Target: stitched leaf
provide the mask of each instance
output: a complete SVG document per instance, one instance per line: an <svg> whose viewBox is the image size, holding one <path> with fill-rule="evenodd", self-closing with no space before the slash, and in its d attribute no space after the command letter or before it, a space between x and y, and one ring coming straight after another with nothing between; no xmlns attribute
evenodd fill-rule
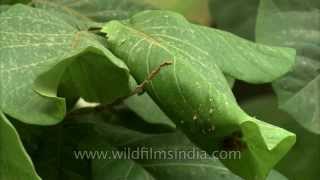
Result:
<svg viewBox="0 0 320 180"><path fill-rule="evenodd" d="M225 139L234 138L232 134L239 134L246 148L242 148L242 158L238 160L222 160L233 172L247 179L264 179L270 170L286 153L295 142L295 135L282 129L263 122L249 116L239 108L222 72L242 80L255 83L269 82L279 77L291 69L294 62L295 51L284 48L277 48L254 44L228 33L191 24L178 14L164 11L146 11L136 15L129 20L121 21L111 21L104 26L103 32L107 33L107 38L113 52L119 57L125 61L133 76L138 82L142 82L150 72L166 62L170 62L173 64L164 67L147 88L147 91L164 112L184 131L193 142L209 152L213 150L226 148ZM231 149L240 147L231 146Z"/></svg>

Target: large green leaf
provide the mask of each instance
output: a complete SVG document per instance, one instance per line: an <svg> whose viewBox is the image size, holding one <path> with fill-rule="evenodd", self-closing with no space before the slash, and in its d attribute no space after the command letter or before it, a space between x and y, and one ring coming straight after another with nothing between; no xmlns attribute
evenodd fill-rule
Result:
<svg viewBox="0 0 320 180"><path fill-rule="evenodd" d="M130 148L134 150L140 147L144 147L155 150L170 151L190 151L194 146L182 133L178 132L153 134L141 132L121 126L122 121L116 114L104 113L102 114L91 114L73 117L56 126L43 128L35 135L30 134L30 127L22 124L17 124L21 133L30 140L24 142L31 147L37 147L29 149L38 170L42 178L50 180L59 179L86 179L90 177L95 180L126 178L132 180L139 179L155 179L159 180L172 179L210 179L214 178L230 180L238 180L242 179L233 174L216 159L178 159L164 160L157 156L153 159L147 159L145 156L140 159L127 159L119 157L115 159L103 158L90 159L85 156L81 157L79 154L80 151L84 152L117 153L125 152L123 148ZM26 127L29 131L23 132ZM140 120L142 128L144 123ZM153 126L154 130L158 126Z"/></svg>
<svg viewBox="0 0 320 180"><path fill-rule="evenodd" d="M267 95L248 100L241 103L242 107L248 112L253 115L268 122L287 129L293 132L298 136L297 141L290 152L282 159L276 167L279 171L285 175L291 180L302 180L300 179L317 180L320 175L318 163L320 160L320 136L310 132L304 128L297 122L286 113L282 111L277 108L277 98L273 95Z"/></svg>
<svg viewBox="0 0 320 180"><path fill-rule="evenodd" d="M135 95L126 99L124 102L130 109L136 113L143 119L147 122L149 123L156 124L163 124L173 128L176 128L176 126L167 116L147 93L143 93L142 95ZM231 89L235 81L234 79L228 76L225 76L228 82ZM138 85L136 83L133 79L131 85L133 91L136 86Z"/></svg>
<svg viewBox="0 0 320 180"><path fill-rule="evenodd" d="M29 156L26 152L20 140L20 138L14 127L0 110L0 179L3 180L40 180L40 178L37 174L35 170L32 162Z"/></svg>
<svg viewBox="0 0 320 180"><path fill-rule="evenodd" d="M33 161L37 171L40 177L47 180L68 179L85 180L89 178L91 170L90 165L88 161L83 161L75 160L73 154L73 150L77 149L79 144L82 140L88 136L92 130L91 126L85 125L76 125L68 123L63 122L56 126L42 127L40 128L36 126L24 124L17 121L13 121L18 131L22 138L24 144Z"/></svg>
<svg viewBox="0 0 320 180"><path fill-rule="evenodd" d="M256 19L258 6L259 4L259 0L209 0L209 8L215 24L217 28L231 32L242 37L250 40L254 40L255 32L254 34L255 29Z"/></svg>
<svg viewBox="0 0 320 180"><path fill-rule="evenodd" d="M65 106L64 99L56 96L56 92L61 78L69 65L73 62L81 60L82 64L86 64L90 63L89 67L85 67L83 71L88 69L93 70L104 68L104 71L97 75L103 75L103 77L97 77L101 80L92 82L94 88L109 89L102 94L96 93L101 97L93 97L86 92L79 92L80 95L93 101L98 99L102 102L108 103L119 97L126 95L129 91L128 77L128 71L126 67L119 59L115 57L102 45L106 41L97 36L86 31L80 31L75 27L67 23L62 19L44 11L21 5L16 5L1 14L0 33L0 38L1 42L0 49L0 106L4 112L15 118L28 123L41 124L54 124L62 120L65 112ZM88 77L76 74L73 80L80 83L84 82ZM118 85L109 86L115 81L116 78ZM32 89L34 81L35 83L34 88L37 92ZM111 73L106 77L105 72ZM97 62L92 64L92 59Z"/></svg>
<svg viewBox="0 0 320 180"><path fill-rule="evenodd" d="M82 54L76 59L78 60L73 62L68 67L64 73L60 86L60 90L63 94L67 88L69 94L66 94L66 97L81 97L88 101L92 102L96 102L109 103L114 101L118 97L124 96L129 92L128 79L128 75L126 71L119 71L119 67L115 66L112 66L108 63L106 63L106 57L102 55L98 55L94 53L85 53L87 54ZM111 53L107 56L111 57Z"/></svg>
<svg viewBox="0 0 320 180"><path fill-rule="evenodd" d="M153 179L161 180L174 179L185 179L189 180L198 179L242 180L238 176L234 175L215 158L209 158L209 155L198 157L188 158L182 155L178 160L178 156L171 158L165 159L154 154L153 159L141 155L137 159L130 155L131 159L118 156L113 159L111 154L103 155L109 153L125 153L124 148L139 151L139 148L147 148L148 150L168 152L168 151L177 152L200 152L181 132L163 133L144 133L120 125L125 118L118 117L118 115L107 113L101 114L90 114L83 116L73 117L56 126L47 128L40 129L40 133L36 133L30 137L30 127L22 124L17 124L18 128L24 137L28 137L24 143L30 147L37 147L29 149L42 178L50 180L57 179L77 179L81 180L90 178L96 180L125 178L130 180ZM286 179L281 175L274 171L269 175L268 180ZM97 153L101 154L99 159L97 154L95 158L89 158L85 155L81 156L79 152L92 154ZM141 129L144 129L144 123L140 120ZM159 126L152 126L155 129ZM25 128L29 130L24 132Z"/></svg>
<svg viewBox="0 0 320 180"><path fill-rule="evenodd" d="M119 57L125 61L135 79L139 82L143 81L151 71L155 69L165 62L171 61L173 65L165 66L147 87L147 91L164 112L198 145L209 152L219 149L224 149L226 139L236 132L243 135L243 141L247 146L242 149L242 158L237 160L222 160L231 170L247 179L264 179L270 170L290 148L295 143L295 135L282 129L252 118L240 109L222 72L235 78L255 83L269 82L289 71L294 61L295 52L290 49L276 48L254 44L228 33L208 28L190 24L181 16L175 13L164 11L146 11L136 15L130 19L123 21L111 21L104 26L103 32L107 33L107 38L113 52ZM231 149L236 148L232 145Z"/></svg>
<svg viewBox="0 0 320 180"><path fill-rule="evenodd" d="M95 180L106 179L116 179L120 177L126 177L131 180L138 179L149 179L165 180L186 179L190 180L203 179L239 180L242 179L233 174L216 159L179 159L176 156L168 160L160 157L153 154L152 158L148 159L148 156L141 156L136 161L130 160L124 158L108 160L109 159L93 160L93 176ZM175 152L191 152L195 148L188 140L185 136L180 133L156 134L144 134L119 127L106 124L100 124L96 127L101 139L95 142L94 150L98 149L100 150L112 152L122 152L124 148L128 149L129 148L133 151L143 147L150 151ZM112 148L105 143L105 139L112 144ZM198 148L194 151L200 151ZM111 172L107 170L112 170L112 174ZM90 142L93 139L89 139Z"/></svg>
<svg viewBox="0 0 320 180"><path fill-rule="evenodd" d="M123 158L114 160L102 159L93 161L93 174L95 180L106 179L116 179L120 177L126 177L129 179L146 179L169 180L182 179L193 180L202 179L241 180L241 178L231 173L217 158L211 157L207 154L207 159L202 158L195 155L194 159L189 159L183 156L174 156L171 160L168 154L160 157L153 154L153 156L144 154L144 156L140 154L139 158L134 161ZM133 150L142 151L144 147L149 153L157 151L162 151L162 153L184 152L205 153L197 148L179 131L173 133L155 134L147 134L134 131L124 128L106 123L102 124L90 118L89 123L96 123L96 132L100 135L94 138L92 149L97 150L97 148L106 152L121 152L124 148ZM276 171L272 171L267 178L269 180L285 180L286 178ZM112 173L107 171L112 169ZM107 138L108 143L104 142ZM89 141L93 140L91 137Z"/></svg>
<svg viewBox="0 0 320 180"><path fill-rule="evenodd" d="M320 133L320 73L320 20L320 6L319 1L290 1L292 2L281 0L277 1L267 0L263 0L260 7L257 25L256 36L257 41L262 43L274 45L292 47L297 50L297 62L293 71L274 83L273 86L278 96L280 108L286 111L291 115L304 127L315 133Z"/></svg>

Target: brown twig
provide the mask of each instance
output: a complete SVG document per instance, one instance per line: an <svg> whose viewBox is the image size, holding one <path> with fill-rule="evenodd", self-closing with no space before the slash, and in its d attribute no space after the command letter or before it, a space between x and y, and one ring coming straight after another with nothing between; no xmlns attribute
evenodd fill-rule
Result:
<svg viewBox="0 0 320 180"><path fill-rule="evenodd" d="M161 64L155 69L151 71L151 72L143 82L137 86L133 92L131 93L129 97L135 95L135 94L139 94L144 91L143 90L146 85L151 82L154 77L158 74L163 67L167 66L172 64L172 61L166 61Z"/></svg>

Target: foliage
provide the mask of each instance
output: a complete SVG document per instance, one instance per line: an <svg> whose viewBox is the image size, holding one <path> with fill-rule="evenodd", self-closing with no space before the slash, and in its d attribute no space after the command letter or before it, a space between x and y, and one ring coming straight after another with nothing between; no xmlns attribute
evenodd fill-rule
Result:
<svg viewBox="0 0 320 180"><path fill-rule="evenodd" d="M278 170L291 180L310 179L310 180L319 178L320 173L318 169L317 163L320 159L320 146L319 135L310 132L304 128L297 122L285 112L277 108L277 100L275 95L265 95L263 96L257 97L248 100L242 103L242 108L252 115L253 115L267 122L287 129L291 131L296 133L297 137L297 141L295 145L292 149L279 163L275 168ZM264 107L269 107L267 109Z"/></svg>
<svg viewBox="0 0 320 180"><path fill-rule="evenodd" d="M30 158L26 153L24 148L21 142L18 134L13 126L10 122L0 110L0 141L1 145L0 154L0 179L20 179L24 178L29 179L33 179L35 180L40 179L36 173L32 162Z"/></svg>
<svg viewBox="0 0 320 180"><path fill-rule="evenodd" d="M247 145L247 149L243 151L243 158L239 161L226 161L226 165L237 173L252 179L256 176L263 178L267 175L268 171L291 146L296 139L293 135L280 129L274 128L246 115L238 106L221 71L234 77L246 81L255 83L269 82L287 72L293 62L294 52L286 49L281 49L258 46L229 34L188 23L184 18L177 14L163 11L146 11L133 16L130 20L120 21L112 21L106 24L103 30L108 36L108 41L111 45L111 50L127 64L133 76L140 82L155 68L168 61L172 61L172 65L167 67L147 86L146 90L175 123L198 145L209 152L223 147L223 138L231 134L235 131L241 131L244 140ZM273 68L271 59L267 55L274 54L274 64L279 62L278 69ZM269 159L268 163L260 163L263 158ZM259 158L251 154L260 154ZM245 68L249 70L242 74ZM257 168L253 174L252 168ZM280 62L276 59L284 59ZM279 151L273 154L272 151ZM244 169L244 162L247 166ZM260 53L258 49L264 52ZM228 61L233 63L224 63ZM263 71L254 71L258 69ZM249 137L257 137L252 139Z"/></svg>
<svg viewBox="0 0 320 180"><path fill-rule="evenodd" d="M0 156L0 179L34 180L39 179L96 179L171 179L282 180L287 178L273 169L274 167L289 178L301 177L297 174L307 172L311 180L317 177L317 172L302 165L298 172L288 168L294 156L305 149L298 138L298 143L289 154L285 156L296 142L296 134L310 141L306 146L316 144L317 136L300 129L289 123L276 123L284 116L250 116L264 111L253 109L265 103L261 101L254 105L239 106L232 90L235 80L253 84L272 83L279 97L281 107L289 112L305 127L314 132L318 131L317 99L309 98L317 93L317 83L307 84L317 79L318 68L316 64L318 39L316 27L318 10L310 11L310 7L319 7L317 3L296 9L296 5L289 6L285 3L275 5L272 1L262 1L258 10L257 1L240 1L235 5L230 1L210 1L209 6L217 27L236 34L196 24L193 21L208 25L209 17L192 16L191 12L200 7L204 9L203 3L190 1L182 6L177 2L170 8L186 15L189 19L175 12L164 10L166 2L158 3L154 1L123 0L59 1L34 0L30 1L4 1L0 6ZM136 159L119 157L115 159L97 158L78 158L75 152L125 152L128 148L135 149L143 147L164 151L185 152L193 150L204 153L206 159L150 159L144 156ZM236 150L242 154L240 159L217 159L212 152L230 152ZM230 10L249 5L240 18ZM298 36L295 28L306 28L314 33ZM272 29L279 29L278 33L291 30L284 36L269 36ZM300 68L300 64L305 65L301 59L316 63L309 66L313 70ZM289 20L297 12L301 18L298 22ZM294 47L298 52L297 62L295 50L287 47L274 47L269 45ZM256 40L267 45L253 43L256 25ZM300 98L307 99L297 106L293 106ZM302 108L304 113L295 113ZM309 159L300 162L310 163ZM237 17L240 23L234 23ZM301 77L304 81L295 81ZM284 90L284 85L291 88ZM305 22L305 17L311 21ZM245 40L239 35L252 41Z"/></svg>
<svg viewBox="0 0 320 180"><path fill-rule="evenodd" d="M279 1L262 1L259 9L259 13L257 23L257 30L256 35L257 41L266 44L291 47L297 50L297 60L294 70L279 80L273 83L273 86L278 96L280 108L286 111L296 119L302 126L315 133L320 134L320 119L319 88L320 78L319 74L320 66L319 62L320 58L319 50L320 48L319 41L320 43L320 5L319 1L293 1L293 3L289 3L286 1L281 0Z"/></svg>
<svg viewBox="0 0 320 180"><path fill-rule="evenodd" d="M217 28L228 31L250 40L254 40L255 36L255 28L258 5L259 5L259 0L209 0L209 6L211 14L214 18L214 22Z"/></svg>

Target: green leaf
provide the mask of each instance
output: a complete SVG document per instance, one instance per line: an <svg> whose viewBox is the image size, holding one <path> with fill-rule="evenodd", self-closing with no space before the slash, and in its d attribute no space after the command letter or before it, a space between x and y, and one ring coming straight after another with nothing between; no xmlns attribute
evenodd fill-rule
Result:
<svg viewBox="0 0 320 180"><path fill-rule="evenodd" d="M129 179L148 179L151 175L151 179L166 179L164 180L186 179L190 180L203 179L240 180L241 178L231 173L218 159L213 157L209 158L209 154L206 154L207 159L201 159L200 157L196 157L200 159L191 159L181 156L179 160L178 157L163 159L160 158L148 159L148 156L142 156L134 161L125 159L109 160L93 160L93 175L97 180L106 178L111 179L117 177L121 177L125 176ZM157 134L145 134L110 124L103 124L90 118L89 123L96 123L96 131L99 136L95 138L92 143L95 151L99 147L98 149L107 152L123 151L123 148L142 151L143 147L150 152L155 151L170 152L186 152L203 153L201 158L206 153L197 148L179 131L173 133ZM267 179L270 180L285 180L286 178L276 171L271 171ZM106 140L113 145L113 147L104 141ZM112 174L107 170L113 169ZM89 141L93 140L91 137Z"/></svg>
<svg viewBox="0 0 320 180"><path fill-rule="evenodd" d="M40 178L37 174L34 167L32 162L29 156L26 152L20 140L20 138L14 127L0 110L0 179L7 180L23 180L25 179L40 180Z"/></svg>
<svg viewBox="0 0 320 180"><path fill-rule="evenodd" d="M252 44L251 42L229 33L217 30L214 31L210 28L193 25L194 30L198 33L197 39L201 39L199 43L200 47L203 47L204 52L208 52L207 57L216 57L214 61L209 60L209 63L215 62L225 74L237 79L251 83L255 83L257 84L271 82L280 77L290 70L291 70L294 63L295 52L293 49L283 48L277 48L265 46L258 44ZM188 43L192 43L190 40L194 40L191 37ZM170 41L178 42L172 38ZM209 46L203 45L205 44L209 44ZM187 47L191 49L195 47ZM220 53L213 53L217 51Z"/></svg>
<svg viewBox="0 0 320 180"><path fill-rule="evenodd" d="M222 72L235 78L256 83L269 82L289 71L294 61L294 51L290 49L276 48L255 44L225 32L190 24L181 16L175 13L164 11L146 11L136 15L129 20L121 21L111 21L104 26L103 32L107 33L109 44L115 54L125 61L133 76L138 82L142 82L152 70L156 69L165 62L172 62L171 65L163 67L159 73L146 88L148 93L176 125L184 131L193 142L209 152L223 149L225 140L238 131L243 136L242 140L246 147L242 149L242 158L237 160L222 160L233 172L247 179L264 179L270 170L287 152L295 142L295 135L282 129L260 121L249 116L240 109Z"/></svg>
<svg viewBox="0 0 320 180"><path fill-rule="evenodd" d="M256 19L258 6L259 4L259 0L209 0L209 6L210 12L217 27L218 28L227 31L231 32L242 37L250 40L254 40L255 32L254 34L255 29Z"/></svg>
<svg viewBox="0 0 320 180"><path fill-rule="evenodd" d="M273 83L273 86L279 99L279 104L280 108L286 111L291 115L305 128L315 133L320 133L320 89L320 75L319 77L320 69L320 44L319 46L320 38L320 6L319 1L307 1L308 3L297 1L293 1L292 3L282 0L277 1L277 2L270 0L265 1L263 0L260 7L257 25L256 36L257 42L273 45L292 47L297 50L297 62L294 68L294 70L279 80Z"/></svg>
<svg viewBox="0 0 320 180"><path fill-rule="evenodd" d="M124 102L130 109L136 113L144 120L149 123L156 124L163 124L168 126L172 128L176 128L176 126L167 116L147 93L143 93L142 95L135 95L125 100ZM228 82L230 87L232 88L235 81L234 79L228 76L225 76ZM133 78L132 80L131 86L132 92L137 85L137 84ZM152 116L149 115L151 114Z"/></svg>
<svg viewBox="0 0 320 180"><path fill-rule="evenodd" d="M179 159L167 160L161 160L160 158L153 160L141 160L135 161L122 159L114 160L94 160L93 163L93 175L95 180L104 179L111 179L117 177L126 177L129 179L149 179L150 176L153 179L165 180L186 179L190 180L205 179L238 180L242 179L233 174L216 159L208 160L194 160L190 159L184 160ZM132 151L142 147L146 147L150 150L151 149L159 151L185 152L192 151L192 146L184 143L188 142L182 134L178 133L159 135L144 135L126 131L118 128L118 136L125 133L128 135L133 134L133 138L126 138L123 145L127 148L131 147ZM101 132L103 132L116 127L104 126L102 128L108 128ZM103 145L103 135L97 143ZM113 173L109 173L108 169L113 169ZM134 143L127 144L131 139ZM101 149L107 150L106 145ZM121 152L121 147L117 149ZM108 138L116 138L117 136L113 137ZM157 141L157 144L152 143ZM113 151L118 150L114 148Z"/></svg>
<svg viewBox="0 0 320 180"><path fill-rule="evenodd" d="M73 96L81 97L87 101L92 102L110 103L116 100L116 98L124 96L130 92L128 81L128 72L118 68L120 67L126 68L119 63L119 66L115 66L108 62L103 54L100 55L95 53L83 53L77 57L76 61L72 62L65 71L60 84L60 92L63 94L66 89L69 89L69 94L65 94L66 97L75 97ZM106 51L107 53L107 57L114 58L114 60L120 62L120 60L113 56L113 55ZM56 77L52 76L53 80ZM56 73L52 73L53 76Z"/></svg>
<svg viewBox="0 0 320 180"><path fill-rule="evenodd" d="M130 159L123 158L111 159L107 158L103 159L92 159L92 175L94 180L109 179L126 178L131 180L136 179L164 179L168 180L179 179L187 179L191 180L196 179L214 179L239 180L242 179L233 174L216 159L189 159L181 157L183 159L177 159L177 157L165 159L161 159L161 157L155 157L151 159L146 156L140 156L135 160L133 155ZM195 151L200 151L180 132L153 134L144 133L123 127L111 122L96 115L91 115L72 119L73 122L76 121L87 124L92 124L94 128L94 136L88 136L84 142L80 147L80 149L112 153L112 152L117 153L125 152L125 148L130 149L133 151L143 147L155 151L168 151L185 152L192 151L195 147Z"/></svg>
<svg viewBox="0 0 320 180"><path fill-rule="evenodd" d="M317 179L320 175L318 164L320 160L320 146L319 135L312 133L305 129L285 112L277 108L277 98L273 95L267 95L255 98L245 101L241 104L244 110L260 119L266 120L267 122L289 130L297 135L297 142L290 151L279 163L275 168L285 175L291 180L310 179Z"/></svg>
<svg viewBox="0 0 320 180"><path fill-rule="evenodd" d="M178 179L182 178L195 179L209 179L216 178L228 180L240 180L240 178L233 174L216 159L178 159L164 160L160 158L150 159L144 157L140 159L125 159L120 157L115 159L99 159L81 158L76 153L81 152L87 152L118 153L125 152L123 148L130 148L133 150L142 147L146 147L150 149L166 151L182 151L193 150L194 146L181 132L150 134L126 128L120 125L122 120L117 114L103 113L105 114L90 114L83 116L73 117L56 126L42 128L41 132L38 136L33 136L33 146L37 147L33 152L33 159L38 170L42 178L50 180L59 179L87 179L90 177L95 180L125 178L132 180L135 179ZM19 130L26 129L25 124ZM28 132L25 133L24 137L28 137Z"/></svg>
<svg viewBox="0 0 320 180"><path fill-rule="evenodd" d="M24 124L20 124L17 128L22 136L25 145L33 161L38 172L42 179L50 180L65 179L70 179L85 180L89 178L91 172L90 165L88 161L79 161L74 158L73 151L77 149L81 141L88 136L93 129L87 125L77 125L63 122L58 125L54 126L37 128L37 127ZM38 133L32 133L32 131L36 131ZM27 127L28 131L24 131Z"/></svg>
<svg viewBox="0 0 320 180"><path fill-rule="evenodd" d="M145 124L141 119L134 122L141 125L140 128L133 129L122 125L127 125L127 119L130 118L128 122L134 120L135 116L124 117L122 111L115 114L107 113L89 114L82 116L69 117L66 121L56 126L44 127L39 128L14 121L17 128L24 139L24 143L28 149L42 178L50 180L59 179L80 179L78 180L91 179L99 180L106 179L114 179L127 177L127 179L172 179L214 179L238 180L242 179L233 174L227 169L215 158L209 158L209 155L195 147L181 132L159 133L153 131L159 127L152 124L152 133L141 132L140 130L145 130ZM125 148L138 151L140 147L154 150L182 152L186 153L192 151L202 153L201 157L188 158L183 156L179 160L177 157L166 160L156 155L151 159L144 156L136 159L133 155L130 160L120 156L109 159L107 154L104 159L102 154L99 158L87 158L85 155L81 158L79 151L90 153L125 153ZM278 172L272 171L267 180L276 180L274 176L280 176Z"/></svg>
<svg viewBox="0 0 320 180"><path fill-rule="evenodd" d="M267 178L267 180L288 180L288 178L284 176L277 171L273 170L274 171L271 171Z"/></svg>
<svg viewBox="0 0 320 180"><path fill-rule="evenodd" d="M102 45L106 41L97 36L86 31L80 31L75 27L43 10L35 9L27 6L17 5L0 14L1 23L0 24L0 38L1 42L0 49L0 74L1 78L0 87L0 106L3 111L16 119L29 123L46 125L57 123L63 119L65 112L65 103L63 98L56 96L58 87L63 74L72 62L83 60L85 65L92 58L97 61L94 65L90 66L91 70L96 70L101 63L105 71L113 72L112 76L97 77L101 80L92 82L92 84L97 83L92 87L96 88L109 89L98 99L102 102L109 102L119 97L126 95L129 91L129 77L127 67L117 58ZM89 100L98 100L85 92L78 92ZM82 83L86 77L76 75L73 80ZM109 84L113 83L115 78L120 85L110 86ZM86 86L88 84L81 84L81 88Z"/></svg>

